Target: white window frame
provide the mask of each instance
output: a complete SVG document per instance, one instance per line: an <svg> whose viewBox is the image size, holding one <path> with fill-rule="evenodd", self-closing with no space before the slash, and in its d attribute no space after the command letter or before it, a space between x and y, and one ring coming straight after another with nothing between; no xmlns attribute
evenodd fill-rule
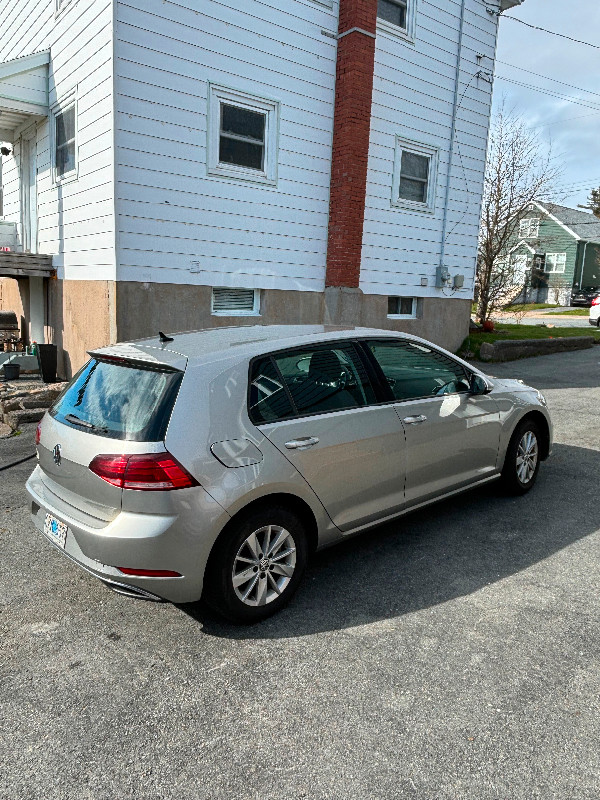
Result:
<svg viewBox="0 0 600 800"><path fill-rule="evenodd" d="M510 266L512 270L512 275L516 283L525 282L529 268L530 270L529 258L527 254L522 254L513 253L510 257Z"/></svg>
<svg viewBox="0 0 600 800"><path fill-rule="evenodd" d="M280 105L278 101L260 97L219 85L209 84L207 139L207 169L208 175L276 186L278 177L278 153ZM264 170L258 170L238 165L220 162L219 153L221 115L220 111L221 103L235 106L266 115L265 126Z"/></svg>
<svg viewBox="0 0 600 800"><path fill-rule="evenodd" d="M213 287L211 291L211 314L215 316L222 316L226 317L235 316L260 316L260 289L252 289L254 298L254 302L252 310L215 310L214 305L214 301L215 297L214 292L215 289L223 289L233 291L237 289L243 289L247 291L249 287Z"/></svg>
<svg viewBox="0 0 600 800"><path fill-rule="evenodd" d="M418 298L410 296L400 295L388 295L388 302L390 298L407 299L412 301L412 314L387 314L388 319L417 319L418 303Z"/></svg>
<svg viewBox="0 0 600 800"><path fill-rule="evenodd" d="M50 130L51 164L52 179L53 185L64 184L78 179L79 175L79 158L78 149L79 145L78 126L78 113L77 98L75 92L54 105L50 110L50 119L51 123ZM57 117L72 109L74 109L74 133L75 165L74 169L62 175L57 175L56 162L56 123Z"/></svg>
<svg viewBox="0 0 600 800"><path fill-rule="evenodd" d="M392 193L391 206L399 208L430 213L435 212L435 203L439 154L439 148L396 136L394 166L392 185ZM429 158L429 169L426 202L413 201L399 197L402 155L404 151Z"/></svg>
<svg viewBox="0 0 600 800"><path fill-rule="evenodd" d="M417 0L407 0L406 19L406 29L377 17L377 31L391 35L409 42L414 43L416 35Z"/></svg>
<svg viewBox="0 0 600 800"><path fill-rule="evenodd" d="M540 218L526 218L519 221L519 238L522 239L531 238L535 239L539 237Z"/></svg>
<svg viewBox="0 0 600 800"><path fill-rule="evenodd" d="M566 267L566 253L546 253L544 271L550 274L561 274L565 273ZM555 263L553 269L549 269L549 259L553 259ZM563 268L558 268L560 266Z"/></svg>

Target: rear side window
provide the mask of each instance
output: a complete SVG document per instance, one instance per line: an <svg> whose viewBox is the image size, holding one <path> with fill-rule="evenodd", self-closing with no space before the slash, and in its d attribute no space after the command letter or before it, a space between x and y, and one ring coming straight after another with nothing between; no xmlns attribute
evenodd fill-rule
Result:
<svg viewBox="0 0 600 800"><path fill-rule="evenodd" d="M406 400L454 393L469 392L470 386L467 374L463 367L443 354L419 342L366 342L369 348L379 364L396 400Z"/></svg>
<svg viewBox="0 0 600 800"><path fill-rule="evenodd" d="M375 395L364 367L354 347L350 344L288 351L254 362L250 385L250 417L256 424L290 417L362 407L375 402Z"/></svg>
<svg viewBox="0 0 600 800"><path fill-rule="evenodd" d="M107 362L91 359L75 377L50 410L50 414L60 422L80 430L109 438L130 441L160 441L164 438L170 416L182 378L182 372L163 371Z"/></svg>

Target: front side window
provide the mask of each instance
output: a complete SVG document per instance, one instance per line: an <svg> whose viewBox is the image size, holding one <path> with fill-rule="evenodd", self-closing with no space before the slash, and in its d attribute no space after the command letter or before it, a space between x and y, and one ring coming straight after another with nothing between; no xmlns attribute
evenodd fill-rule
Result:
<svg viewBox="0 0 600 800"><path fill-rule="evenodd" d="M437 170L437 149L426 145L397 138L396 143L396 151L392 195L392 205L419 210L432 211L434 207L436 174Z"/></svg>
<svg viewBox="0 0 600 800"><path fill-rule="evenodd" d="M545 271L549 273L564 273L566 266L566 253L547 253L545 260Z"/></svg>
<svg viewBox="0 0 600 800"><path fill-rule="evenodd" d="M392 389L394 399L399 401L466 392L470 390L469 376L463 367L439 352L421 343L405 342L366 342L381 369L386 381Z"/></svg>
<svg viewBox="0 0 600 800"><path fill-rule="evenodd" d="M55 174L57 179L76 174L76 124L75 105L55 114L54 118L55 132Z"/></svg>
<svg viewBox="0 0 600 800"><path fill-rule="evenodd" d="M417 299L413 297L389 296L388 299L388 317L399 318L416 318Z"/></svg>
<svg viewBox="0 0 600 800"><path fill-rule="evenodd" d="M210 84L209 91L208 161L208 174L262 183L275 183L277 178L277 144L279 105L275 102Z"/></svg>
<svg viewBox="0 0 600 800"><path fill-rule="evenodd" d="M539 234L539 230L540 220L536 218L528 218L520 221L519 226L519 238L537 238Z"/></svg>

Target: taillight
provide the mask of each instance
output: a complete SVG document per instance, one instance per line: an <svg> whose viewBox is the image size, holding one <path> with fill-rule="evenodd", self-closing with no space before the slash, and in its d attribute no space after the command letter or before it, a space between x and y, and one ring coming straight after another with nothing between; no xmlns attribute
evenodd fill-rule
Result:
<svg viewBox="0 0 600 800"><path fill-rule="evenodd" d="M591 304L593 306L600 305L600 294L592 299Z"/></svg>
<svg viewBox="0 0 600 800"><path fill-rule="evenodd" d="M168 452L138 455L97 455L90 464L89 469L105 481L119 488L144 491L160 491L187 488L200 485Z"/></svg>
<svg viewBox="0 0 600 800"><path fill-rule="evenodd" d="M41 428L42 422L40 421L37 426L36 428L35 439L35 444L37 447L40 443L41 435Z"/></svg>

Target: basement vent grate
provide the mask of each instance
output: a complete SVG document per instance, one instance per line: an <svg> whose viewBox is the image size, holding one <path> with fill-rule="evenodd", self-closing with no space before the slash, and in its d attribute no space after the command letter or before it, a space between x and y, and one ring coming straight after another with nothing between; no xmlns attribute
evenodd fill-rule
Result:
<svg viewBox="0 0 600 800"><path fill-rule="evenodd" d="M212 293L212 313L219 315L257 315L259 312L259 290L240 288L213 288Z"/></svg>

